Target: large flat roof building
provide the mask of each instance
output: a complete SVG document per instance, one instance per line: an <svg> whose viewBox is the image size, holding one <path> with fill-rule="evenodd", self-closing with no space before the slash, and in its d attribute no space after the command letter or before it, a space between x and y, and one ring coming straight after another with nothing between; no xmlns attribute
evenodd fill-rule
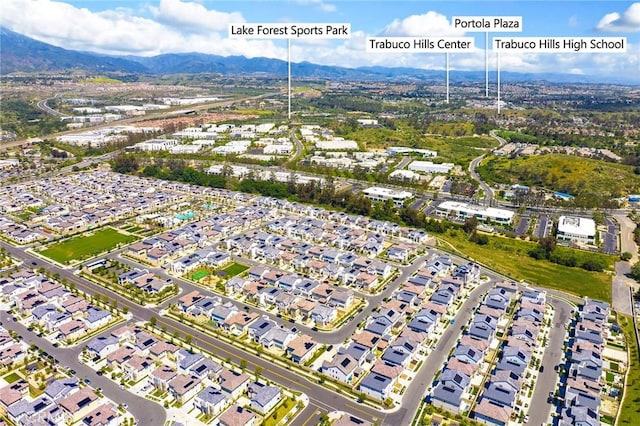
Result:
<svg viewBox="0 0 640 426"><path fill-rule="evenodd" d="M448 217L452 215L459 220L464 220L471 217L476 217L479 221L488 222L486 221L493 222L500 224L510 224L514 216L514 212L509 210L490 207L485 207L461 202L451 201L445 201L436 207L436 215L443 217Z"/></svg>
<svg viewBox="0 0 640 426"><path fill-rule="evenodd" d="M568 216L560 216L557 228L557 236L558 240L577 242L588 244L595 244L596 226L593 219L587 218Z"/></svg>
<svg viewBox="0 0 640 426"><path fill-rule="evenodd" d="M414 161L408 165L408 170L426 173L438 173L447 174L456 166L452 163L434 163L430 161Z"/></svg>
<svg viewBox="0 0 640 426"><path fill-rule="evenodd" d="M381 201L392 200L396 206L402 206L406 200L413 198L413 194L409 192L405 191L393 190L388 188L378 187L371 187L364 190L363 192L365 196L373 201Z"/></svg>

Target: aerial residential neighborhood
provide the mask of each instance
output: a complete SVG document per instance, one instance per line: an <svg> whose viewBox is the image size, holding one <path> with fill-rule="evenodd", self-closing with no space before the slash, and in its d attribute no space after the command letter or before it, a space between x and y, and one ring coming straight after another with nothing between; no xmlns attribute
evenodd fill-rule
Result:
<svg viewBox="0 0 640 426"><path fill-rule="evenodd" d="M0 10L0 426L387 426L590 426L639 424L640 372L640 93L638 40L640 4L631 2L502 2L240 1L154 0L148 1L4 0Z"/></svg>

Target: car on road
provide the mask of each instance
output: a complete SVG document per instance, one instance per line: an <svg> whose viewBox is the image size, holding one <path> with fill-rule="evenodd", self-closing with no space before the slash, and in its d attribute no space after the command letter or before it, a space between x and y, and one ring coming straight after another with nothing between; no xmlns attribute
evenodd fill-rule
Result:
<svg viewBox="0 0 640 426"><path fill-rule="evenodd" d="M524 422L525 424L528 423L529 419L529 415L528 414L524 416Z"/></svg>
<svg viewBox="0 0 640 426"><path fill-rule="evenodd" d="M76 375L76 371L72 369L71 371L70 369L70 374L72 375Z"/></svg>
<svg viewBox="0 0 640 426"><path fill-rule="evenodd" d="M31 264L35 266L37 266L37 262L36 261L32 261Z"/></svg>
<svg viewBox="0 0 640 426"><path fill-rule="evenodd" d="M100 370L95 373L99 376L102 376L103 374L104 373Z"/></svg>
<svg viewBox="0 0 640 426"><path fill-rule="evenodd" d="M544 372L544 367L542 364L539 368L539 372Z"/></svg>
<svg viewBox="0 0 640 426"><path fill-rule="evenodd" d="M84 382L89 385L91 385L91 380L87 378L84 378Z"/></svg>

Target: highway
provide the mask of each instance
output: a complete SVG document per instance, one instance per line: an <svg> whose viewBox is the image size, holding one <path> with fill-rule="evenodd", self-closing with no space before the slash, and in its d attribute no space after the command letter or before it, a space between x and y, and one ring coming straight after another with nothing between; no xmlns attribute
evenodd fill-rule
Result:
<svg viewBox="0 0 640 426"><path fill-rule="evenodd" d="M58 136L75 133L82 131L98 130L103 128L130 124L160 119L169 118L182 115L184 112L184 105L179 109L163 110L142 116L129 118L80 129L73 129L47 135L47 139L54 139ZM213 107L222 107L229 106L237 102L258 99L276 94L274 93L267 93L265 94L245 97L228 100L223 100L197 105L190 105L188 110L199 111L206 110ZM19 140L3 142L0 146L0 151L2 151L28 143L26 139L19 139ZM50 113L63 116L65 115L48 107L46 104L47 99L38 102L38 107ZM51 112L45 108L48 108Z"/></svg>
<svg viewBox="0 0 640 426"><path fill-rule="evenodd" d="M61 96L61 93L57 93L53 98L50 98L42 100L37 103L38 108L39 108L48 114L59 117L63 117L66 115L57 111L51 108L47 105L47 101L57 98Z"/></svg>

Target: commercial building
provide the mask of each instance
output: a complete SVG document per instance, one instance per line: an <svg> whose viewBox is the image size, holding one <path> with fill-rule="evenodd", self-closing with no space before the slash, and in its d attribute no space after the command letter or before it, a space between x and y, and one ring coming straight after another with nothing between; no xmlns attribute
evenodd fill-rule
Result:
<svg viewBox="0 0 640 426"><path fill-rule="evenodd" d="M438 173L447 174L456 166L452 163L434 163L430 161L414 161L408 166L408 170L413 171L427 173Z"/></svg>
<svg viewBox="0 0 640 426"><path fill-rule="evenodd" d="M397 207L402 206L406 200L413 198L413 194L409 192L405 191L401 191L380 187L371 187L364 190L363 192L365 196L373 201L383 201L392 200Z"/></svg>
<svg viewBox="0 0 640 426"><path fill-rule="evenodd" d="M596 228L594 220L589 218L585 218L568 216L560 216L557 228L557 236L558 240L584 243L587 244L595 244Z"/></svg>
<svg viewBox="0 0 640 426"><path fill-rule="evenodd" d="M464 220L471 217L476 217L479 221L486 222L493 222L499 224L507 225L511 223L515 212L509 210L473 205L467 203L451 201L445 201L436 207L436 215L443 217L448 217L452 215L456 220Z"/></svg>

